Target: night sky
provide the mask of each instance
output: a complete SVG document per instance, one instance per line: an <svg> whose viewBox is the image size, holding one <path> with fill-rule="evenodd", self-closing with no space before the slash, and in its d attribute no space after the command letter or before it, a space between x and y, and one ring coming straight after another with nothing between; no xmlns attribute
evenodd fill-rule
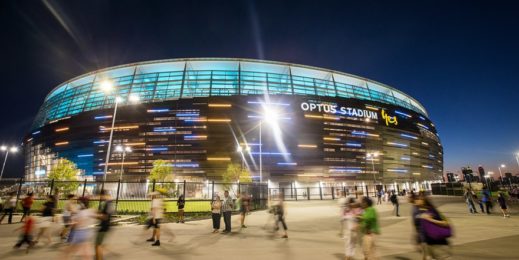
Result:
<svg viewBox="0 0 519 260"><path fill-rule="evenodd" d="M425 106L438 129L444 148L445 171L458 171L460 167L484 165L487 169L496 172L499 164L504 163L515 173L519 171L513 153L519 150L519 117L518 113L519 89L519 5L511 1L490 1L479 3L475 1L280 1L127 1L24 1L0 1L1 50L0 55L1 97L0 108L2 119L0 130L0 143L13 144L20 143L48 92L60 83L78 75L105 67L146 60L192 57L229 57L254 58L297 63L333 69L369 78L390 85L413 96ZM23 156L19 154L7 161L6 176L23 176Z"/></svg>

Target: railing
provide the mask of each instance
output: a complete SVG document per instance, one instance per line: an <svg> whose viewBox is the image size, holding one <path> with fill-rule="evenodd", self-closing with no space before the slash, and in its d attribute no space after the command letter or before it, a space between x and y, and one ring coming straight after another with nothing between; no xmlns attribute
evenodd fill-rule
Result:
<svg viewBox="0 0 519 260"><path fill-rule="evenodd" d="M19 211L21 207L18 202L29 193L33 193L34 199L32 210L36 211L40 210L48 195L54 195L58 201L57 209L62 210L67 195L72 194L78 197L89 197L91 206L96 207L99 202L98 194L103 189L110 195L117 205L117 214L141 214L149 211L151 204L150 192L158 191L164 195L165 212L177 212L176 202L179 196L183 194L186 201L184 212L211 212L211 201L218 195L222 198L225 190L229 191L231 197L235 198L239 194L243 192L250 196L252 203L249 208L253 210L266 208L267 204L268 190L266 184L253 183L249 184L237 183L197 182L157 182L153 181L141 182L109 181L105 182L97 181L57 181L53 180L45 181L27 181L20 179L0 180L0 196L4 197L15 194Z"/></svg>

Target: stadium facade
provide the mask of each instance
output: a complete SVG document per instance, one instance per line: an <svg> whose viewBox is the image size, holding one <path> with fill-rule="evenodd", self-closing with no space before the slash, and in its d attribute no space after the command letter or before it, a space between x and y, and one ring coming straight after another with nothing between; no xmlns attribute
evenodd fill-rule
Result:
<svg viewBox="0 0 519 260"><path fill-rule="evenodd" d="M425 108L412 97L392 87L364 78L336 71L301 65L260 60L219 58L195 58L142 62L103 69L79 76L59 85L48 94L36 117L31 131L24 140L26 179L44 179L60 158L66 158L76 163L84 177L103 176L110 133L113 134L107 177L113 179L123 171L125 178L146 178L155 160L162 159L170 163L177 178L191 180L218 180L229 163L237 163L249 168L254 178L281 182L299 180L341 181L356 180L392 182L400 180L431 179L443 172L443 160L442 147L434 125L429 119ZM130 147L132 151L124 154L113 149L118 145ZM113 85L113 92L104 93L101 87L108 82ZM131 97L139 97L139 103L131 103ZM115 115L116 97L120 98Z"/></svg>

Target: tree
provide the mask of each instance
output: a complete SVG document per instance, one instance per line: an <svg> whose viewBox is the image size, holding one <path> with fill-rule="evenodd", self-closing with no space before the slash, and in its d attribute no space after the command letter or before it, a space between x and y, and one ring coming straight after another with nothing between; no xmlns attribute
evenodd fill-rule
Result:
<svg viewBox="0 0 519 260"><path fill-rule="evenodd" d="M175 183L171 183L174 181L173 168L171 164L164 160L154 160L152 170L151 170L149 179L156 182L155 190L162 193L174 195L176 191L176 187ZM168 183L162 183L166 181Z"/></svg>
<svg viewBox="0 0 519 260"><path fill-rule="evenodd" d="M79 170L75 164L71 161L64 158L60 158L55 166L51 170L48 175L48 179L54 180L54 188L60 192L66 194L75 192L78 188L80 184L77 181L77 177Z"/></svg>
<svg viewBox="0 0 519 260"><path fill-rule="evenodd" d="M157 182L161 182L166 181L172 178L173 176L173 168L171 164L164 160L154 160L152 170L151 170L149 179Z"/></svg>
<svg viewBox="0 0 519 260"><path fill-rule="evenodd" d="M252 181L252 177L250 171L246 168L241 167L241 165L237 164L229 164L226 171L224 173L222 177L224 183L234 183L239 181L241 183L251 183Z"/></svg>

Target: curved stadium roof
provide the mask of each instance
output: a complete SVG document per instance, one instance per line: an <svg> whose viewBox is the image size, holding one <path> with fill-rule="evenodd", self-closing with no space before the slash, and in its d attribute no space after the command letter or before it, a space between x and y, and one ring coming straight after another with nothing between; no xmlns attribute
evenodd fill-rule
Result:
<svg viewBox="0 0 519 260"><path fill-rule="evenodd" d="M59 85L48 94L33 124L33 128L37 128L51 121L75 115L83 112L113 107L116 94L126 100L130 94L138 95L143 103L149 103L182 98L217 96L250 95L267 93L273 95L312 95L332 97L352 98L375 101L407 108L426 116L426 110L418 101L406 94L389 86L361 77L327 69L287 63L248 59L220 58L189 58L141 62L112 67L81 75ZM112 81L115 87L115 94L107 95L99 88L100 83L106 80Z"/></svg>

